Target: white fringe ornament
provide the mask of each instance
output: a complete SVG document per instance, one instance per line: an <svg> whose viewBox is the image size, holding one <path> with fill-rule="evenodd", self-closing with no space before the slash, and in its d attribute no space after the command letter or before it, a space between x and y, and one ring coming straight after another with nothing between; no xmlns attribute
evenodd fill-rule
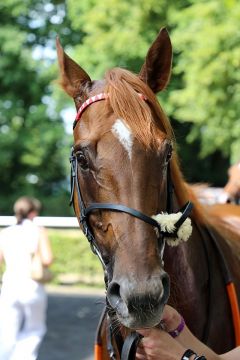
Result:
<svg viewBox="0 0 240 360"><path fill-rule="evenodd" d="M158 222L160 226L161 230L161 231L166 232L171 234L172 233L176 230L175 225L175 223L181 218L182 214L182 212L177 212L179 213L174 213L170 214L166 213L162 213L152 216L152 218ZM186 242L192 234L192 230L191 219L188 217L179 228L177 232L177 238L176 236L172 237L167 236L165 237L166 241L169 246L176 246L180 244L182 242Z"/></svg>

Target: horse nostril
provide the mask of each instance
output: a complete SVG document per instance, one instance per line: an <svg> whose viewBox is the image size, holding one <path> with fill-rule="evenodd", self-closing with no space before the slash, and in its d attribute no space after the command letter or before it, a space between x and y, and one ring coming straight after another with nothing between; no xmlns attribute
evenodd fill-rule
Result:
<svg viewBox="0 0 240 360"><path fill-rule="evenodd" d="M162 280L163 294L161 301L161 302L165 304L166 303L167 303L170 293L170 282L169 277L167 273L165 273L162 275L161 282Z"/></svg>
<svg viewBox="0 0 240 360"><path fill-rule="evenodd" d="M107 297L110 304L113 309L116 309L118 305L121 300L120 291L120 285L118 283L114 282L112 282L111 284L110 282L107 292Z"/></svg>

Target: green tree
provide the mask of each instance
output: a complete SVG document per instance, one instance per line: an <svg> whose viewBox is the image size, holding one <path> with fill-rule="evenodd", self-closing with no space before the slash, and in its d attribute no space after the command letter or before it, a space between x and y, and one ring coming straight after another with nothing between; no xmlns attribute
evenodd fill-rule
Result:
<svg viewBox="0 0 240 360"><path fill-rule="evenodd" d="M226 157L230 155L233 163L240 159L240 71L240 34L239 30L240 16L240 2L233 0L220 0L197 1L193 0L191 6L184 9L179 13L175 11L172 15L172 19L176 26L173 35L173 42L178 53L178 61L175 68L175 73L181 77L181 86L171 92L169 101L172 107L172 115L180 121L192 123L188 138L191 143L196 139L201 138L201 157L203 158L217 150L221 151Z"/></svg>
<svg viewBox="0 0 240 360"><path fill-rule="evenodd" d="M230 155L233 161L237 159L239 151L239 122L238 81L237 68L239 64L239 34L238 30L239 16L239 4L234 0L227 1L223 0L184 0L180 1L164 0L137 1L133 0L108 0L104 1L94 0L77 2L73 0L67 0L68 8L68 15L74 31L83 31L82 42L75 46L72 54L93 77L98 78L102 76L106 68L117 66L126 67L138 73L149 45L155 37L160 27L167 26L173 41L174 55L173 77L167 90L160 95L160 99L164 106L173 124L177 136L183 167L189 181L208 181L221 186L226 180L226 173Z"/></svg>
<svg viewBox="0 0 240 360"><path fill-rule="evenodd" d="M68 8L68 13L73 29L83 32L83 36L82 41L79 45L74 47L74 54L81 61L81 65L87 69L92 76L97 78L101 77L107 68L116 66L127 67L136 72L140 70L146 51L160 29L160 27L167 26L171 29L170 14L173 8L179 9L183 4L187 4L188 0L182 0L177 2L173 0L151 0L147 1L143 0L111 0L101 1L97 0L81 1L67 0Z"/></svg>
<svg viewBox="0 0 240 360"><path fill-rule="evenodd" d="M63 121L57 113L51 98L52 90L52 80L56 78L56 73L52 68L52 62L55 62L55 49L53 54L52 50L57 32L68 38L71 34L65 16L64 2L60 1L55 2L31 0L5 0L0 6L1 27L0 32L0 122L0 165L1 171L0 184L1 188L0 203L0 212L7 214L11 212L13 202L18 196L27 194L39 197L45 205L45 214L64 214L68 211L67 202L68 192L67 194L66 174L69 140L66 136Z"/></svg>

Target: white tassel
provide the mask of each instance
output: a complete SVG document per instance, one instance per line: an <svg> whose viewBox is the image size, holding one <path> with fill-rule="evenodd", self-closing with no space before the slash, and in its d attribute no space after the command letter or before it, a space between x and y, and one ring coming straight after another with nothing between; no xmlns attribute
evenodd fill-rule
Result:
<svg viewBox="0 0 240 360"><path fill-rule="evenodd" d="M156 220L159 224L162 231L165 232L172 233L176 230L174 224L179 220L183 213L179 212L178 213L166 214L168 213L163 213L152 216L152 218ZM176 246L183 242L187 241L191 235L192 231L191 219L187 218L180 227L177 232L177 237L166 237L166 241L169 246Z"/></svg>

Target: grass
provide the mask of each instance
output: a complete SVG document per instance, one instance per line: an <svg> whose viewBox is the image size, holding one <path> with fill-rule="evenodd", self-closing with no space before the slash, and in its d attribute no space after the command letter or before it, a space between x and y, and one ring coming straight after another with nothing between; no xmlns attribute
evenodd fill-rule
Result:
<svg viewBox="0 0 240 360"><path fill-rule="evenodd" d="M54 257L54 261L51 268L54 274L54 283L69 282L76 282L80 284L88 285L103 286L103 272L101 264L96 255L92 253L90 246L80 229L73 230L65 229L48 229L48 234L52 248Z"/></svg>

